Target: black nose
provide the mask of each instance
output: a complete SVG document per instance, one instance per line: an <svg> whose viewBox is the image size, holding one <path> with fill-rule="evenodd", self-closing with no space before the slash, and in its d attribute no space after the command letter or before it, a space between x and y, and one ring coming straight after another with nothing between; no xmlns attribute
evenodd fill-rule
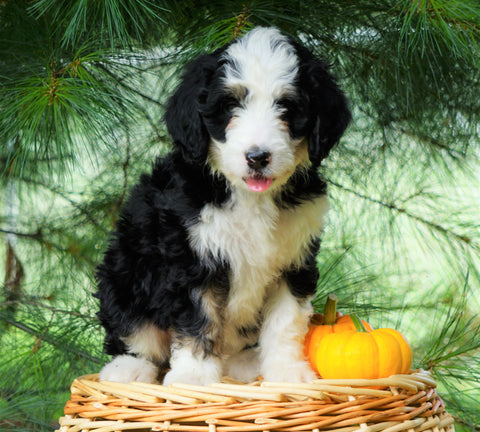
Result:
<svg viewBox="0 0 480 432"><path fill-rule="evenodd" d="M271 159L271 152L265 151L258 149L252 149L252 151L247 152L245 155L247 163L250 168L255 170L259 170L266 167L270 163Z"/></svg>

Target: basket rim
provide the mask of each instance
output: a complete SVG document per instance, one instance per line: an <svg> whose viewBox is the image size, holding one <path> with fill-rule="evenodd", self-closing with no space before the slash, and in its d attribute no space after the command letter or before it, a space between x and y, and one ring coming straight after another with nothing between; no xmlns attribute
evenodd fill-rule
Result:
<svg viewBox="0 0 480 432"><path fill-rule="evenodd" d="M72 394L78 394L85 390L91 396L103 397L107 394L116 395L146 402L154 402L162 399L178 403L192 404L199 403L231 403L235 401L249 400L279 402L290 400L322 400L329 399L334 395L359 397L357 396L389 397L403 391L413 394L427 389L436 387L436 383L429 372L422 369L413 370L408 374L400 374L378 379L316 379L309 383L270 382L261 380L249 384L236 382L226 377L219 383L214 383L207 386L178 383L168 385L133 382L128 384L108 381L99 381L99 374L89 374L76 378L72 384L71 389Z"/></svg>
<svg viewBox="0 0 480 432"><path fill-rule="evenodd" d="M204 386L181 384L172 384L165 386L158 384L134 383L125 384L99 380L99 374L90 374L79 377L72 382L71 397L64 408L65 416L58 419L61 426L58 432L76 432L85 430L99 432L114 432L122 430L178 431L199 432L308 431L349 432L453 432L453 417L445 411L444 403L436 393L436 384L429 372L419 369L406 374L371 380L330 380L320 379L301 384L258 381L247 384L235 382L227 378L220 383Z"/></svg>

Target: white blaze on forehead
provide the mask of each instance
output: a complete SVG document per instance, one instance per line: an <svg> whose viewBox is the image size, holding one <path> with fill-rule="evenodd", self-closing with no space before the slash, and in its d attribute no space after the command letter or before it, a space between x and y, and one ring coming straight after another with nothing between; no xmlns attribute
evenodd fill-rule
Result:
<svg viewBox="0 0 480 432"><path fill-rule="evenodd" d="M225 71L225 84L232 88L239 86L245 87L254 94L258 92L268 94L274 98L280 97L286 93L294 90L294 83L298 68L298 63L295 51L288 39L276 29L270 28L256 28L228 48L224 57L228 61Z"/></svg>

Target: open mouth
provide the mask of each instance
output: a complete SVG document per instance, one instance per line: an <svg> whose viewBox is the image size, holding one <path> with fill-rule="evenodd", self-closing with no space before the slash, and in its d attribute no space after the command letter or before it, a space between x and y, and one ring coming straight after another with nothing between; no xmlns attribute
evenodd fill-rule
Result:
<svg viewBox="0 0 480 432"><path fill-rule="evenodd" d="M255 174L255 175L249 177L243 178L246 183L249 189L254 192L263 192L267 190L271 186L272 182L273 179L259 174Z"/></svg>

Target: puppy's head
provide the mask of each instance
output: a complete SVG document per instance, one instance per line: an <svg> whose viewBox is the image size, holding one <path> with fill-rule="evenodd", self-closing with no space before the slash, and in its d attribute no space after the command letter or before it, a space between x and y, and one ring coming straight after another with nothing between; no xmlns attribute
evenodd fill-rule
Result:
<svg viewBox="0 0 480 432"><path fill-rule="evenodd" d="M344 96L329 73L326 65L315 57L306 49L281 34L275 28L256 28L231 44L213 53L199 57L188 66L178 89L169 101L166 113L167 125L176 145L180 147L184 158L188 163L201 164L208 163L213 170L224 175L234 187L242 187L259 193L280 188L298 168L312 164L317 167L342 135L350 120L350 113Z"/></svg>

